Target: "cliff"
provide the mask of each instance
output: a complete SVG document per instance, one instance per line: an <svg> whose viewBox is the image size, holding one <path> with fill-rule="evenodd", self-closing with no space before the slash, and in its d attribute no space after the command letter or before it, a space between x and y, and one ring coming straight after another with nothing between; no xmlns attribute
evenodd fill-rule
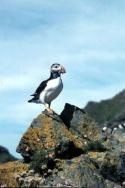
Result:
<svg viewBox="0 0 125 188"><path fill-rule="evenodd" d="M32 121L31 125L22 137L17 147L17 151L23 156L23 160L4 164L5 165L0 165L0 185L8 187L66 187L105 188L124 187L125 183L124 181L125 177L125 160L124 135L117 133L117 134L107 138L104 137L100 131L94 120L87 115L85 111L75 106L68 104L66 104L63 111L60 115L56 114L50 115L45 112L45 111Z"/></svg>

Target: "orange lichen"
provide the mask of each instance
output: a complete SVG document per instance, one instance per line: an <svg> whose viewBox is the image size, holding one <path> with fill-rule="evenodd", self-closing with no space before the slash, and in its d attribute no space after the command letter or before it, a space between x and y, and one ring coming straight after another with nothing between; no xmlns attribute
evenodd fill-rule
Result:
<svg viewBox="0 0 125 188"><path fill-rule="evenodd" d="M52 119L50 118L45 118L47 117L43 118L42 119L42 126L41 131L42 135L40 136L43 136L44 134L45 138L44 143L44 147L47 148L55 147L55 141L56 143L55 139L54 132L52 124Z"/></svg>
<svg viewBox="0 0 125 188"><path fill-rule="evenodd" d="M88 154L90 158L97 158L98 154L98 152L89 152Z"/></svg>
<svg viewBox="0 0 125 188"><path fill-rule="evenodd" d="M106 154L106 152L88 152L87 156L92 159L97 160L95 161L102 162L103 161Z"/></svg>
<svg viewBox="0 0 125 188"><path fill-rule="evenodd" d="M32 150L37 147L38 148L39 148L41 144L38 140L40 139L40 133L41 129L39 128L29 128L28 130L24 135L22 139L23 141L24 147L27 151L27 145L29 148L30 149Z"/></svg>
<svg viewBox="0 0 125 188"><path fill-rule="evenodd" d="M6 185L6 187L18 187L15 177L16 174L19 173L20 173L27 170L28 168L29 167L25 164L18 161L14 162L10 162L3 164L0 165L0 184L2 185Z"/></svg>

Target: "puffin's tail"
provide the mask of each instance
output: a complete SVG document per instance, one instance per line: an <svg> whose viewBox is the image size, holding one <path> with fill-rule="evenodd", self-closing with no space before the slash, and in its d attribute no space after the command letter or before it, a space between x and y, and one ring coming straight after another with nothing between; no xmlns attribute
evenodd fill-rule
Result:
<svg viewBox="0 0 125 188"><path fill-rule="evenodd" d="M34 102L36 101L34 97L32 99L28 100L29 103Z"/></svg>

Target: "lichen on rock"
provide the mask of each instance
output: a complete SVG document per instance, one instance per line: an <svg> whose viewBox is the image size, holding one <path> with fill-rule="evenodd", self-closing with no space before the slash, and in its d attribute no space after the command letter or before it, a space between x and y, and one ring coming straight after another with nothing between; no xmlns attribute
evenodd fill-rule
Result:
<svg viewBox="0 0 125 188"><path fill-rule="evenodd" d="M28 165L23 163L24 162L18 161L14 161L16 162L10 162L3 164L0 165L0 187L4 186L5 187L17 187L18 185L17 181L16 180L16 174L21 173L24 171L26 171L28 169Z"/></svg>

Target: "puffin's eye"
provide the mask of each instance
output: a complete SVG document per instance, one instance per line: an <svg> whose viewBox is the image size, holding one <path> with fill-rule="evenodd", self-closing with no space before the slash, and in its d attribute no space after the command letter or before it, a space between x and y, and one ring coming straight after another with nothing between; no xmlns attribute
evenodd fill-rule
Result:
<svg viewBox="0 0 125 188"><path fill-rule="evenodd" d="M55 68L58 68L58 66L55 66Z"/></svg>

